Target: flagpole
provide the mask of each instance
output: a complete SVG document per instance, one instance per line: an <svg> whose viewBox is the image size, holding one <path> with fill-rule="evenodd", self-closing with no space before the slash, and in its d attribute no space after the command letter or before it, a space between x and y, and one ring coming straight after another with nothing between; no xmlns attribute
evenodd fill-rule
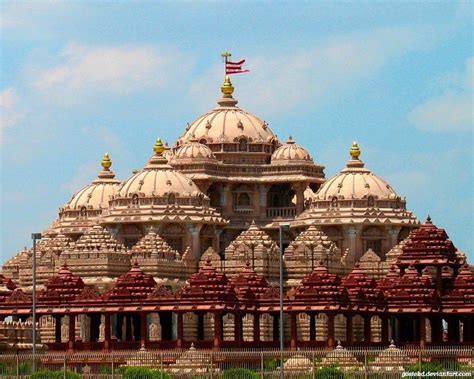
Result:
<svg viewBox="0 0 474 379"><path fill-rule="evenodd" d="M220 55L224 58L224 67L225 77L227 74L227 65L228 59L231 55L231 53L229 52L225 52Z"/></svg>

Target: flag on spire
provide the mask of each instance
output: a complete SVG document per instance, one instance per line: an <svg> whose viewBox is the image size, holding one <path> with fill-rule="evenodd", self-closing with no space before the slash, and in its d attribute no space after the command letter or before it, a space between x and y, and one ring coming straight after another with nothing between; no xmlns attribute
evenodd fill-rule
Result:
<svg viewBox="0 0 474 379"><path fill-rule="evenodd" d="M249 70L245 69L242 67L245 62L245 59L242 60L237 62L233 62L228 60L228 57L232 56L231 55L231 54L226 52L222 54L225 60L225 67L226 75L236 74L249 72Z"/></svg>

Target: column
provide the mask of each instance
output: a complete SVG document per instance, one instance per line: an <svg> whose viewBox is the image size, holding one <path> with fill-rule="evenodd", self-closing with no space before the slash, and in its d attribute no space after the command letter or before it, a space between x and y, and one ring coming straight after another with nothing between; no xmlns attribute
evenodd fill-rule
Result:
<svg viewBox="0 0 474 379"><path fill-rule="evenodd" d="M290 349L292 350L296 350L297 346L297 316L295 313L291 313L293 314L290 314L291 328L291 334Z"/></svg>
<svg viewBox="0 0 474 379"><path fill-rule="evenodd" d="M380 316L382 325L381 326L381 341L382 345L387 345L389 342L389 317L385 315L382 315Z"/></svg>
<svg viewBox="0 0 474 379"><path fill-rule="evenodd" d="M140 331L141 345L141 349L145 349L148 339L147 317L147 313L143 312L140 315Z"/></svg>
<svg viewBox="0 0 474 379"><path fill-rule="evenodd" d="M234 340L238 347L239 346L240 348L242 341L242 315L238 313L235 313L234 316Z"/></svg>
<svg viewBox="0 0 474 379"><path fill-rule="evenodd" d="M353 264L357 259L357 242L356 240L358 232L356 228L354 227L344 228L344 243L347 247L349 249L350 253L346 260L348 263Z"/></svg>
<svg viewBox="0 0 474 379"><path fill-rule="evenodd" d="M126 323L125 327L126 331L125 336L125 341L131 341L133 340L132 335L132 323L131 314L126 314L125 317L125 323Z"/></svg>
<svg viewBox="0 0 474 379"><path fill-rule="evenodd" d="M334 321L335 316L332 314L327 314L327 326L328 330L327 337L327 344L328 348L334 348L335 344L335 332Z"/></svg>
<svg viewBox="0 0 474 379"><path fill-rule="evenodd" d="M200 231L202 227L202 225L198 225L194 224L192 226L188 226L188 231L190 232L191 236L191 248L193 255L197 262L198 261L199 261L201 255L200 244Z"/></svg>
<svg viewBox="0 0 474 379"><path fill-rule="evenodd" d="M365 315L364 318L364 342L366 343L370 343L372 342L371 323L371 316L369 315Z"/></svg>
<svg viewBox="0 0 474 379"><path fill-rule="evenodd" d="M304 210L304 191L306 187L306 183L295 183L291 185L296 195L296 211L297 215L301 214Z"/></svg>
<svg viewBox="0 0 474 379"><path fill-rule="evenodd" d="M314 313L310 313L309 316L310 320L309 331L309 340L311 341L315 341L316 339L316 314Z"/></svg>
<svg viewBox="0 0 474 379"><path fill-rule="evenodd" d="M232 194L228 185L224 185L222 189L222 202L223 200L222 207L223 209L226 214L232 213L233 203Z"/></svg>
<svg viewBox="0 0 474 379"><path fill-rule="evenodd" d="M255 343L259 343L260 341L260 315L258 314L254 314L253 323L253 342Z"/></svg>
<svg viewBox="0 0 474 379"><path fill-rule="evenodd" d="M108 351L110 350L111 330L111 318L110 320L111 315L109 313L105 313L104 316L104 341L103 350Z"/></svg>
<svg viewBox="0 0 474 379"><path fill-rule="evenodd" d="M177 341L176 345L177 349L182 349L183 347L183 314L182 312L178 312L177 315Z"/></svg>
<svg viewBox="0 0 474 379"><path fill-rule="evenodd" d="M433 344L443 343L443 331L442 318L440 317L436 317L436 316L430 318L431 330L431 339Z"/></svg>
<svg viewBox="0 0 474 379"><path fill-rule="evenodd" d="M401 228L402 227L392 227L389 231L388 229L388 234L389 238L388 243L389 244L388 248L384 249L383 254L384 258L386 253L386 252L398 244L398 236L400 232Z"/></svg>
<svg viewBox="0 0 474 379"><path fill-rule="evenodd" d="M346 345L350 345L349 346L353 344L353 315L347 315L346 318Z"/></svg>
<svg viewBox="0 0 474 379"><path fill-rule="evenodd" d="M219 351L221 347L222 337L221 339L222 331L222 316L219 312L215 312L214 315L214 335L213 346L213 350L218 351Z"/></svg>
<svg viewBox="0 0 474 379"><path fill-rule="evenodd" d="M213 241L213 245L212 246L215 252L219 254L220 250L220 236L222 232L222 230L220 229L216 230L215 230L214 234L215 234Z"/></svg>
<svg viewBox="0 0 474 379"><path fill-rule="evenodd" d="M259 185L258 187L259 203L260 217L265 218L266 218L267 199L267 195L269 188L269 186L265 185Z"/></svg>
<svg viewBox="0 0 474 379"><path fill-rule="evenodd" d="M450 317L448 320L448 342L453 343L458 343L459 341L459 331L460 333L459 325L459 320L455 317Z"/></svg>
<svg viewBox="0 0 474 379"><path fill-rule="evenodd" d="M420 341L419 339L420 348L424 348L426 345L426 317L422 315L420 315L419 324L419 331Z"/></svg>
<svg viewBox="0 0 474 379"><path fill-rule="evenodd" d="M54 315L55 325L55 343L61 343L61 320L62 316L60 315Z"/></svg>
<svg viewBox="0 0 474 379"><path fill-rule="evenodd" d="M69 351L73 351L74 350L75 336L75 320L76 316L72 314L70 314L69 317L69 334L68 349Z"/></svg>

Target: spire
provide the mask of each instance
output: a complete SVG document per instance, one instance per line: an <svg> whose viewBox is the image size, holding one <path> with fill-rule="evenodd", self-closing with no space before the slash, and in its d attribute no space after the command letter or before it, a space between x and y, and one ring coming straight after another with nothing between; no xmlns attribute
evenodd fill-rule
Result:
<svg viewBox="0 0 474 379"><path fill-rule="evenodd" d="M98 175L98 179L96 179L96 181L100 181L106 179L113 179L115 178L115 174L109 169L112 165L112 161L108 153L104 153L103 157L101 161L101 165L103 169Z"/></svg>
<svg viewBox="0 0 474 379"><path fill-rule="evenodd" d="M153 147L153 150L155 154L151 157L147 164L144 168L147 169L155 169L157 168L164 169L162 168L171 169L171 166L167 165L168 161L163 155L163 153L166 149L162 142L161 138L157 138Z"/></svg>
<svg viewBox="0 0 474 379"><path fill-rule="evenodd" d="M351 159L348 161L346 170L367 170L362 168L364 168L364 164L359 158L361 154L361 150L357 142L355 141L354 140L351 147L349 152L350 152Z"/></svg>
<svg viewBox="0 0 474 379"><path fill-rule="evenodd" d="M234 91L234 88L230 79L229 75L226 75L223 85L221 87L221 91L223 95L221 99L218 102L219 105L225 107L235 107L238 102L238 101L233 98L232 95Z"/></svg>
<svg viewBox="0 0 474 379"><path fill-rule="evenodd" d="M356 141L354 141L352 145L350 150L350 154L352 158L352 159L356 159L358 160L361 153L360 147Z"/></svg>
<svg viewBox="0 0 474 379"><path fill-rule="evenodd" d="M112 162L108 153L105 153L102 159L101 164L101 165L104 169L104 171L111 171L109 170L112 165Z"/></svg>

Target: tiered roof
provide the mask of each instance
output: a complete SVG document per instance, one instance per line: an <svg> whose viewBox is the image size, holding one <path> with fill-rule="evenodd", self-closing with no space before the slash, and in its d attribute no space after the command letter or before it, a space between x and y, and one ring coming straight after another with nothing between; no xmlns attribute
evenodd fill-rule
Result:
<svg viewBox="0 0 474 379"><path fill-rule="evenodd" d="M237 275L233 277L230 281L235 290L238 298L244 300L269 299L277 299L279 295L278 288L270 286L268 282L264 276L255 272L251 267L250 262L247 262L245 268Z"/></svg>
<svg viewBox="0 0 474 379"><path fill-rule="evenodd" d="M66 252L75 252L79 253L86 252L94 252L94 251L103 253L114 252L120 253L121 252L126 253L126 247L113 238L111 234L104 228L98 225L94 225L93 227L87 229L84 234L80 237L74 245L72 249Z"/></svg>
<svg viewBox="0 0 474 379"><path fill-rule="evenodd" d="M456 249L453 244L448 238L448 236L444 229L437 228L432 222L428 215L426 222L419 228L411 232L406 243L402 248L402 253L398 256L397 265L401 267L406 267L412 264L416 266L440 266L444 265L459 266L459 260L456 253Z"/></svg>
<svg viewBox="0 0 474 379"><path fill-rule="evenodd" d="M474 314L474 274L468 265L464 265L460 270L456 278L453 283L450 291L447 295L443 297L443 310L454 313L463 313Z"/></svg>
<svg viewBox="0 0 474 379"><path fill-rule="evenodd" d="M134 302L144 300L153 292L157 284L151 275L144 273L139 267L136 261L129 272L119 277L114 287L103 296L107 300L121 302L128 302L132 301Z"/></svg>
<svg viewBox="0 0 474 379"><path fill-rule="evenodd" d="M234 302L236 299L236 295L234 289L227 278L225 274L218 271L213 267L209 258L199 272L192 275L188 280L186 285L178 292L177 297L178 299L191 301L197 307L201 304L214 303L216 308L227 302Z"/></svg>
<svg viewBox="0 0 474 379"><path fill-rule="evenodd" d="M296 287L293 296L294 304L293 309L300 308L303 310L340 310L348 307L350 300L347 290L341 284L341 280L338 275L329 273L323 262L319 262L319 264L312 273L304 278L301 285Z"/></svg>
<svg viewBox="0 0 474 379"><path fill-rule="evenodd" d="M174 260L179 257L179 253L175 250L171 248L161 236L154 232L150 232L140 239L135 246L131 249L132 258L137 257L135 258L155 259Z"/></svg>
<svg viewBox="0 0 474 379"><path fill-rule="evenodd" d="M427 312L438 311L440 306L439 298L434 283L426 269L421 276L412 265L406 270L405 275L395 278L391 275L379 282L379 286L382 290L387 301L389 309L393 311L408 312Z"/></svg>
<svg viewBox="0 0 474 379"><path fill-rule="evenodd" d="M343 278L341 283L348 291L351 301L360 308L366 309L370 308L371 309L379 307L383 305L383 294L380 289L377 288L376 281L368 276L366 272L356 263L354 268L347 276Z"/></svg>
<svg viewBox="0 0 474 379"><path fill-rule="evenodd" d="M47 302L49 303L54 302L67 303L75 299L82 291L84 287L84 283L81 278L72 274L66 264L60 270L57 275L54 276L47 282L45 290L38 293L38 298L40 302Z"/></svg>
<svg viewBox="0 0 474 379"><path fill-rule="evenodd" d="M262 245L273 250L279 250L278 246L275 242L266 232L261 229L256 225L255 221L252 222L248 229L239 234L232 243L233 245L244 244L251 248L253 248L258 245Z"/></svg>

